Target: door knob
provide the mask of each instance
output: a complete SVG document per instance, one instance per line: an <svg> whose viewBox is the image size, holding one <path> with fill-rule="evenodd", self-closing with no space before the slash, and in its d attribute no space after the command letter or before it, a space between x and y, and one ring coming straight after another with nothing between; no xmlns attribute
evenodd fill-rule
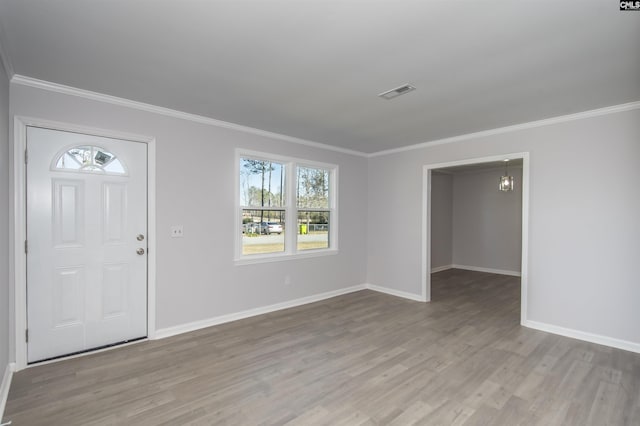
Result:
<svg viewBox="0 0 640 426"><path fill-rule="evenodd" d="M136 238L139 241L143 241L144 239L144 235L142 234L138 234Z"/></svg>
<svg viewBox="0 0 640 426"><path fill-rule="evenodd" d="M143 255L145 252L146 251L142 248L138 248L136 251L137 254L139 255Z"/></svg>

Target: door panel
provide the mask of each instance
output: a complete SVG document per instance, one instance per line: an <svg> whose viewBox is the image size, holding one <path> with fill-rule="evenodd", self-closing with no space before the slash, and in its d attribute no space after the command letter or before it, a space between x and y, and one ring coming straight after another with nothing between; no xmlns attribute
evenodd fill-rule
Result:
<svg viewBox="0 0 640 426"><path fill-rule="evenodd" d="M53 206L53 216L52 220L53 234L53 243L55 248L70 247L82 247L84 239L84 182L80 180L52 179Z"/></svg>
<svg viewBox="0 0 640 426"><path fill-rule="evenodd" d="M54 315L54 319L53 323L54 327L62 327L81 324L84 317L84 304L83 300L84 286L84 269L81 267L69 267L65 268L57 268L54 272L53 283L54 285L52 293L54 297L53 305Z"/></svg>
<svg viewBox="0 0 640 426"><path fill-rule="evenodd" d="M127 189L126 184L112 183L104 183L102 188L103 196L103 203L102 207L103 221L102 226L104 238L103 240L105 244L121 244L125 243L125 236L127 212L126 205L127 195L126 191Z"/></svg>
<svg viewBox="0 0 640 426"><path fill-rule="evenodd" d="M129 272L127 264L111 264L103 266L102 278L102 320L106 319L126 315L127 309L127 292Z"/></svg>
<svg viewBox="0 0 640 426"><path fill-rule="evenodd" d="M32 362L143 337L147 335L147 161L146 144L34 127L27 127L28 164L27 169L27 309L29 336L27 361ZM138 247L146 250L142 256L136 253ZM146 237L142 242L135 239L139 235Z"/></svg>

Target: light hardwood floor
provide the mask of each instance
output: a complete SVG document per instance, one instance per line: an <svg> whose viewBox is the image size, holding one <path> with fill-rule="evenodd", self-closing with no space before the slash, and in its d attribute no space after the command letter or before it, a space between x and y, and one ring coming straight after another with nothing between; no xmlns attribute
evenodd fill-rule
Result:
<svg viewBox="0 0 640 426"><path fill-rule="evenodd" d="M519 278L450 269L433 275L433 302L424 304L366 290L311 304L156 341L144 342L115 350L28 369L14 375L4 419L13 421L13 425L247 425L262 424L331 425L386 424L467 425L640 425L640 355L519 327Z"/></svg>

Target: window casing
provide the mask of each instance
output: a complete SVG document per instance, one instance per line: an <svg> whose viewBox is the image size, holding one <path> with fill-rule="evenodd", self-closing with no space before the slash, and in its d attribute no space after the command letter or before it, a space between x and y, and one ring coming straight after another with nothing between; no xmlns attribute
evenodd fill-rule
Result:
<svg viewBox="0 0 640 426"><path fill-rule="evenodd" d="M256 152L238 150L236 155L237 233L235 252L235 258L238 263L252 263L333 254L337 253L337 166Z"/></svg>

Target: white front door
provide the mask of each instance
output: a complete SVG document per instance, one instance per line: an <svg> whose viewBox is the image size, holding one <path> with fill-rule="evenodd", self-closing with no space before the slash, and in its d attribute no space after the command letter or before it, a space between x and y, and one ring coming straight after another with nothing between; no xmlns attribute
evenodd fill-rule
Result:
<svg viewBox="0 0 640 426"><path fill-rule="evenodd" d="M34 127L27 127L27 290L28 362L34 362L145 337L147 331L147 144Z"/></svg>

